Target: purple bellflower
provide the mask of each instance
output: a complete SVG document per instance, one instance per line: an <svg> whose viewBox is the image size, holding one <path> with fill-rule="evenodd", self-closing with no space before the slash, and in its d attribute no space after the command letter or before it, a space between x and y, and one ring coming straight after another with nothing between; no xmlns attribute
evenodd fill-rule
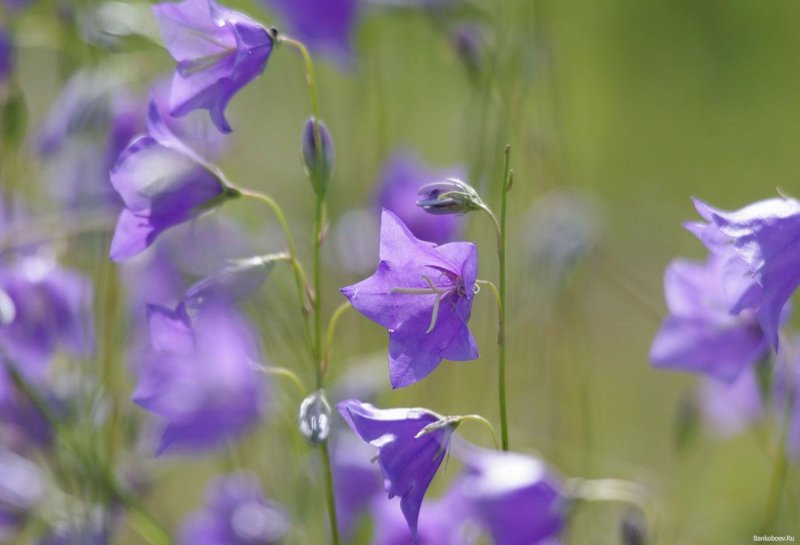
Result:
<svg viewBox="0 0 800 545"><path fill-rule="evenodd" d="M723 279L725 272L725 260L712 254L705 264L684 260L675 260L668 267L665 274L665 295L669 313L663 322L650 350L650 360L658 367L702 373L723 381L732 382L746 368L752 365L768 351L768 342L753 310L744 310L735 315L729 314ZM741 277L740 282L748 282L747 278Z"/></svg>
<svg viewBox="0 0 800 545"><path fill-rule="evenodd" d="M566 499L560 479L538 459L521 454L470 448L465 454L466 473L458 485L465 499L470 505L470 513L490 535L494 545L539 545L556 543L565 523Z"/></svg>
<svg viewBox="0 0 800 545"><path fill-rule="evenodd" d="M119 218L111 245L110 256L113 261L122 261L139 253L151 245L160 234L167 229L195 218L205 210L211 209L237 194L236 190L228 186L214 173L209 170L204 160L174 135L161 116L157 102L153 100L150 105L148 116L148 135L136 139L123 151L111 173L111 182L124 201L124 207Z"/></svg>
<svg viewBox="0 0 800 545"><path fill-rule="evenodd" d="M787 349L782 348L778 355L773 388L773 394L774 410L779 424L786 434L786 450L794 460L800 460L800 351L800 338L796 335L789 339Z"/></svg>
<svg viewBox="0 0 800 545"><path fill-rule="evenodd" d="M324 55L344 66L351 64L353 55L353 35L358 23L360 0L261 0L264 4L278 12L279 16L286 26L287 32L307 45L313 52Z"/></svg>
<svg viewBox="0 0 800 545"><path fill-rule="evenodd" d="M800 283L800 267L796 256L800 255L800 202L790 198L775 198L757 202L733 212L722 211L711 207L699 200L695 200L696 209L707 223L689 223L686 227L700 238L712 252L726 257L724 282L727 293L730 312L736 314L745 309L753 309L769 342L777 349L778 345L778 331L783 318L783 308Z"/></svg>
<svg viewBox="0 0 800 545"><path fill-rule="evenodd" d="M165 46L178 64L172 83L170 102L170 114L176 116L183 116L196 109L207 109L213 122L221 132L229 134L232 130L225 117L225 110L229 102L236 93L263 72L273 48L273 38L263 26L243 14L219 5L215 0L186 0L176 3L161 3L153 7Z"/></svg>
<svg viewBox="0 0 800 545"><path fill-rule="evenodd" d="M87 279L75 272L61 267L45 257L31 256L20 260L11 267L0 272L0 344L3 352L27 379L35 380L42 376L48 363L57 350L63 349L72 355L80 357L90 356L95 344L90 328L91 286Z"/></svg>
<svg viewBox="0 0 800 545"><path fill-rule="evenodd" d="M155 353L141 367L139 382L134 393L134 402L166 421L157 454L167 451L190 452L206 451L224 445L227 440L241 436L260 418L262 411L263 391L255 365L259 362L255 337L243 318L230 309L221 307L210 307L190 320L182 306L175 311L152 305L149 310L151 345Z"/></svg>
<svg viewBox="0 0 800 545"><path fill-rule="evenodd" d="M378 449L378 462L383 473L388 498L400 497L400 506L412 535L416 538L420 508L427 489L446 455L453 427L445 425L421 434L425 428L442 420L439 416L424 409L398 409L382 410L356 400L348 400L336 404L339 412L358 436Z"/></svg>
<svg viewBox="0 0 800 545"><path fill-rule="evenodd" d="M476 247L473 243L455 242L440 246L417 239L397 216L385 209L382 214L379 255L380 259L376 272L370 277L358 283L341 289L354 308L389 331L389 364L391 384L395 388L411 385L430 374L443 359L458 361L472 360L479 356L476 343L468 327L476 285L478 260Z"/></svg>
<svg viewBox="0 0 800 545"><path fill-rule="evenodd" d="M182 525L178 545L272 545L281 543L290 531L289 519L285 511L280 505L266 499L257 483L258 479L255 475L244 473L238 473L217 477L209 486L207 494L207 503L203 509L189 516Z"/></svg>
<svg viewBox="0 0 800 545"><path fill-rule="evenodd" d="M448 178L464 178L465 173L461 167L451 167L440 170L431 169L415 154L408 152L396 152L386 163L379 177L379 192L377 196L378 205L396 214L408 227L415 236L423 240L440 244L454 240L458 235L463 224L462 218L455 215L432 215L416 205L419 189L429 183Z"/></svg>

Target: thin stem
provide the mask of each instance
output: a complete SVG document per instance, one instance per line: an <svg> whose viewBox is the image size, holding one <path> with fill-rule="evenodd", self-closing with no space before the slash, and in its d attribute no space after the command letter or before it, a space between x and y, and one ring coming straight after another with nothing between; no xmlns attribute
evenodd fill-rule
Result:
<svg viewBox="0 0 800 545"><path fill-rule="evenodd" d="M307 318L309 311L308 296L308 282L304 271L300 263L291 230L280 206L272 197L259 191L254 190L237 188L237 190L242 196L257 200L267 205L271 210L280 224L286 238L290 259L293 265L297 295L300 303L303 316ZM304 322L307 339L310 337L310 331L307 319Z"/></svg>
<svg viewBox="0 0 800 545"><path fill-rule="evenodd" d="M289 369L284 367L262 366L258 366L258 370L266 375L277 376L288 379L292 382L297 389L299 394L303 396L307 393L307 389L300 378L294 372Z"/></svg>
<svg viewBox="0 0 800 545"><path fill-rule="evenodd" d="M321 266L320 253L322 233L324 217L324 199L318 196L316 200L314 228L312 245L312 255L313 287L314 297L312 301L312 306L314 317L314 348L313 352L316 365L316 384L318 389L321 389L323 385L323 373L322 354L323 348L322 325L321 306L322 302L321 291Z"/></svg>
<svg viewBox="0 0 800 545"><path fill-rule="evenodd" d="M494 296L496 302L499 308L501 304L501 300L499 292L497 286L493 282L486 280L480 280L480 279L476 281L476 284L481 285L488 285L491 290Z"/></svg>
<svg viewBox="0 0 800 545"><path fill-rule="evenodd" d="M340 543L334 491L333 481L333 477L327 440L320 445L326 484L326 497L328 506L329 522L331 530L332 541L333 545L339 545Z"/></svg>
<svg viewBox="0 0 800 545"><path fill-rule="evenodd" d="M499 267L499 286L497 291L498 305L498 394L501 427L502 449L507 452L509 448L505 368L506 356L506 251L507 197L512 181L512 172L510 168L510 146L505 146L504 167L501 196L501 211L499 221L488 207L482 207L492 219L495 225L497 234L497 251Z"/></svg>
<svg viewBox="0 0 800 545"><path fill-rule="evenodd" d="M341 304L334 312L329 320L326 336L325 345L322 363L322 371L323 377L327 372L336 328L340 319L352 306L349 301L348 301Z"/></svg>
<svg viewBox="0 0 800 545"><path fill-rule="evenodd" d="M473 421L478 422L484 425L489 431L492 437L493 442L495 449L500 449L500 443L497 436L494 428L490 422L485 418L479 415L475 414L469 415L463 415L458 417L460 421Z"/></svg>
<svg viewBox="0 0 800 545"><path fill-rule="evenodd" d="M786 396L780 439L775 457L773 471L762 530L762 534L766 534L773 530L779 518L785 482L788 469L788 460L786 450L791 417L791 410L794 396L789 392Z"/></svg>

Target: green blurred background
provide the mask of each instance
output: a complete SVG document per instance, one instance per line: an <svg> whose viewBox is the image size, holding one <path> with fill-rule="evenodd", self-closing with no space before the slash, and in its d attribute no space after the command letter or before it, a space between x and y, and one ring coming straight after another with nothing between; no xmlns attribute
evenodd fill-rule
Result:
<svg viewBox="0 0 800 545"><path fill-rule="evenodd" d="M798 193L800 105L800 4L794 1L497 0L483 4L490 43L481 80L470 78L441 25L421 12L368 10L359 28L355 69L345 72L323 61L319 63L321 114L336 141L336 170L328 204L331 223L351 209L372 205L375 181L384 160L397 148L416 149L433 165L466 164L473 183L492 206L497 205L503 146L511 144L515 179L511 196L509 377L512 450L538 452L567 476L627 478L643 483L657 495L663 510L663 544L749 544L762 523L773 462L771 446L762 440L778 433L773 427L720 442L701 428L696 439L680 442L679 409L698 383L694 376L652 369L646 356L663 311L662 272L669 260L680 255L702 259L705 250L680 224L695 217L689 197L699 196L723 208L735 208L783 190ZM208 475L241 462L260 474L270 495L287 506L300 526L296 543L323 543L325 526L315 455L293 431L297 395L277 379L272 388L276 404L268 423L246 440L237 463L227 457L149 459L143 451L125 457L156 472L149 504L170 527L199 506ZM264 75L233 100L228 115L235 129L234 145L221 166L237 183L266 191L281 201L307 259L314 198L299 162L299 133L310 110L300 57L287 48L275 52ZM601 243L558 292L542 295L526 249L526 216L538 196L561 187L584 189L602 206ZM424 406L445 414L480 413L496 423L495 308L488 292L479 296L472 322L483 355L477 362L446 363L418 385L381 395L380 406ZM289 271L277 270L251 309L260 326L270 362L297 369L310 384L312 373L303 349ZM59 89L59 65L47 29L35 27L42 10L25 25L19 68L33 127ZM332 364L331 383L370 354L370 368L385 377L386 332L353 312L343 318ZM598 505L577 510L568 543L617 544L620 506ZM279 250L282 244L271 218L256 203L236 202L220 210L246 224L267 250ZM111 54L118 59L136 58L142 83L173 66L165 51L138 42L132 52ZM484 216L470 217L466 237L480 243L482 278L495 279L493 231ZM800 534L800 472L791 466L780 525L771 532ZM328 314L342 301L336 290L360 277L333 271L325 275L324 305ZM21 192L37 195L37 166L22 166ZM270 15L255 1L229 3L272 25ZM465 437L488 446L484 430L462 426ZM125 323L115 308L113 338L124 341ZM439 490L456 472L454 463L435 482ZM102 251L86 264L101 275ZM122 399L131 391L126 378L115 389ZM105 297L116 297L112 289L96 295L99 313ZM125 409L133 420L143 416L128 403ZM124 543L139 543L132 533Z"/></svg>

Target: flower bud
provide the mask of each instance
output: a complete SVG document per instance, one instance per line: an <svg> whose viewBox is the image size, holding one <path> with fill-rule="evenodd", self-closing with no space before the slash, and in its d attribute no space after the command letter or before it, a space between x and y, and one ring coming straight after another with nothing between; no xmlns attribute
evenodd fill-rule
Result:
<svg viewBox="0 0 800 545"><path fill-rule="evenodd" d="M317 390L305 398L302 402L299 410L298 419L298 424L301 432L313 447L327 440L330 432L331 420L331 408L327 400L323 390Z"/></svg>
<svg viewBox="0 0 800 545"><path fill-rule="evenodd" d="M483 208L483 202L475 190L470 186L453 177L444 181L427 184L420 188L418 192L419 199L417 205L430 214L442 215L451 214L462 214Z"/></svg>
<svg viewBox="0 0 800 545"><path fill-rule="evenodd" d="M320 150L317 144L315 117L311 117L306 123L302 136L302 150L304 165L308 176L318 196L324 195L333 170L334 158L333 142L328 130L322 121L318 121L319 135L322 144Z"/></svg>

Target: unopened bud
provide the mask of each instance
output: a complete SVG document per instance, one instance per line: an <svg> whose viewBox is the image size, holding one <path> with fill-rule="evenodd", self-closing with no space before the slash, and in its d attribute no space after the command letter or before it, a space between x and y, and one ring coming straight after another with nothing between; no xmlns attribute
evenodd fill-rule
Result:
<svg viewBox="0 0 800 545"><path fill-rule="evenodd" d="M333 141L323 121L315 122L315 118L311 117L306 123L302 136L302 151L304 164L307 173L318 196L324 195L333 172L334 156ZM317 125L321 142L321 150L317 143L316 130Z"/></svg>
<svg viewBox="0 0 800 545"><path fill-rule="evenodd" d="M330 433L331 419L331 408L327 400L323 390L317 390L305 398L301 403L298 416L298 424L301 432L313 447L326 441Z"/></svg>
<svg viewBox="0 0 800 545"><path fill-rule="evenodd" d="M428 213L437 215L456 214L462 214L483 208L484 204L475 189L456 178L450 178L444 181L427 184L420 188L418 192L419 199L416 204Z"/></svg>

